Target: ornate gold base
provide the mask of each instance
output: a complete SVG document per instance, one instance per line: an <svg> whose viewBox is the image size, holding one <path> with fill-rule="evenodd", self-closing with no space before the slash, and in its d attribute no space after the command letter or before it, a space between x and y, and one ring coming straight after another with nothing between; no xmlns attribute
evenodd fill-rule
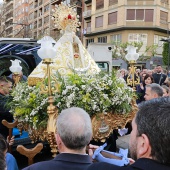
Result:
<svg viewBox="0 0 170 170"><path fill-rule="evenodd" d="M96 142L97 141L105 142L106 138L109 137L113 130L119 128L119 127L124 128L128 122L131 122L135 115L138 109L136 104L133 101L132 104L132 110L131 112L126 114L110 113L105 114L103 113L95 115L97 116L92 117L93 136L93 138Z"/></svg>

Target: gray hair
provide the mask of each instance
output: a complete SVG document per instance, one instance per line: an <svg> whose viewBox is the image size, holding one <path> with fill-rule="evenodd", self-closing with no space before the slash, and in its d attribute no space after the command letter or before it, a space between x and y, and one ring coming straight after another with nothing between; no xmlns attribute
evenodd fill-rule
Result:
<svg viewBox="0 0 170 170"><path fill-rule="evenodd" d="M162 88L159 84L153 83L151 84L146 85L146 87L150 87L151 88L151 92L154 93L155 93L159 96L157 97L162 97L163 95L163 89Z"/></svg>
<svg viewBox="0 0 170 170"><path fill-rule="evenodd" d="M57 122L57 132L62 140L65 146L70 149L79 150L84 148L90 142L92 135L92 128L91 121L90 117L87 112L80 108L76 107L71 107L73 108L69 108L62 111L58 117Z"/></svg>

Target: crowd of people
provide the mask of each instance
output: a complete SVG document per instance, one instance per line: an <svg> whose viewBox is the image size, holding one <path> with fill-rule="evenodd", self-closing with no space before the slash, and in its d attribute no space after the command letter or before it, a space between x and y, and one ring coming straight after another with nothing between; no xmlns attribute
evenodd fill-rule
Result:
<svg viewBox="0 0 170 170"><path fill-rule="evenodd" d="M157 65L153 70L151 70L144 68L141 70L136 68L135 79L138 75L140 79L140 84L136 85L136 87L137 101L136 99L137 104L141 103L142 101L151 100L149 99L165 96L170 96L170 78L168 77L168 73L163 69L161 65ZM121 69L117 72L119 73L118 76L122 78L126 81L127 83L128 71L124 69Z"/></svg>
<svg viewBox="0 0 170 170"><path fill-rule="evenodd" d="M157 170L159 169L164 170L170 170L170 132L169 128L170 116L170 89L170 84L168 76L164 74L162 68L159 64L153 71L145 69L141 71L137 68L137 73L140 77L141 82L136 88L136 92L138 96L136 103L137 102L139 110L138 111L132 122L132 129L130 137L129 149L130 153L130 165L121 167L112 164L101 162L93 163L92 157L94 150L99 147L97 146L89 144L92 138L92 128L91 119L86 111L80 108L74 107L63 110L59 115L57 119L56 138L59 154L53 159L49 161L39 162L23 169L26 170L50 169L65 170L95 170L109 169L107 170L132 169L148 170L152 169ZM13 117L10 112L6 109L5 104L8 99L11 88L12 88L13 80L8 77L0 77L0 132L3 135L0 135L0 170L18 170L18 167L15 158L7 152L8 148L8 145L13 143L14 138L8 140L8 130L1 122L4 118L9 122L13 122ZM122 69L119 76L125 79L126 84L127 74L125 69ZM88 153L86 148L89 145Z"/></svg>

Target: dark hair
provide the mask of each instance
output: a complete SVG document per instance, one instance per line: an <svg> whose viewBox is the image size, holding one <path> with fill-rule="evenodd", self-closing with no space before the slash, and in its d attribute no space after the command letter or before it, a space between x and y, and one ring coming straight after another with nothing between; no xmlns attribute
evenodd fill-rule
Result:
<svg viewBox="0 0 170 170"><path fill-rule="evenodd" d="M3 136L3 135L0 134L0 151L5 152L8 148L8 144L6 140Z"/></svg>
<svg viewBox="0 0 170 170"><path fill-rule="evenodd" d="M0 82L7 82L5 83L11 82L13 85L14 81L9 77L1 76L0 78Z"/></svg>
<svg viewBox="0 0 170 170"><path fill-rule="evenodd" d="M163 95L163 89L162 88L159 84L153 83L151 84L146 85L146 87L150 87L151 88L151 92L153 92L157 94L159 96L157 97L162 97Z"/></svg>
<svg viewBox="0 0 170 170"><path fill-rule="evenodd" d="M5 170L6 168L6 162L4 154L1 150L0 153L0 170Z"/></svg>
<svg viewBox="0 0 170 170"><path fill-rule="evenodd" d="M153 84L154 82L154 80L152 75L147 74L144 76L144 80L143 84L146 85L145 82L146 79L150 77Z"/></svg>
<svg viewBox="0 0 170 170"><path fill-rule="evenodd" d="M170 132L169 128L170 122L170 97L160 97L162 98L158 98L143 102L139 104L139 110L137 114L136 113L136 117L135 121L137 125L138 134L137 135L145 134L148 138L150 143L151 149L151 155L153 159L158 161L158 162L166 164L170 164Z"/></svg>

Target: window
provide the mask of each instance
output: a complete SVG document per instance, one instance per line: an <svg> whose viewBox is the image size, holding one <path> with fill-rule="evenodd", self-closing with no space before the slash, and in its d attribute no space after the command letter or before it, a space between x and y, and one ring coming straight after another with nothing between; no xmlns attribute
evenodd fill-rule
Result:
<svg viewBox="0 0 170 170"><path fill-rule="evenodd" d="M30 21L32 18L33 20L33 14L32 12L29 16Z"/></svg>
<svg viewBox="0 0 170 170"><path fill-rule="evenodd" d="M48 23L49 21L49 16L46 16L44 19L44 24Z"/></svg>
<svg viewBox="0 0 170 170"><path fill-rule="evenodd" d="M32 2L29 6L30 9L33 9L33 4Z"/></svg>
<svg viewBox="0 0 170 170"><path fill-rule="evenodd" d="M126 20L141 20L147 22L152 22L153 20L153 9L127 9L127 13Z"/></svg>
<svg viewBox="0 0 170 170"><path fill-rule="evenodd" d="M87 22L87 27L91 27L91 22Z"/></svg>
<svg viewBox="0 0 170 170"><path fill-rule="evenodd" d="M98 43L107 43L107 36L103 36L105 37L98 37Z"/></svg>
<svg viewBox="0 0 170 170"><path fill-rule="evenodd" d="M104 8L104 0L96 0L96 10Z"/></svg>
<svg viewBox="0 0 170 170"><path fill-rule="evenodd" d="M139 9L137 10L136 11L136 20L144 20L144 9Z"/></svg>
<svg viewBox="0 0 170 170"><path fill-rule="evenodd" d="M44 13L48 11L49 9L49 5L46 5L44 8Z"/></svg>
<svg viewBox="0 0 170 170"><path fill-rule="evenodd" d="M95 26L96 28L104 26L103 25L103 16L98 16L100 17L96 17L95 22Z"/></svg>
<svg viewBox="0 0 170 170"><path fill-rule="evenodd" d="M147 44L147 34L129 34L128 37L128 42L144 42L142 43Z"/></svg>
<svg viewBox="0 0 170 170"><path fill-rule="evenodd" d="M161 3L169 4L169 0L161 0Z"/></svg>
<svg viewBox="0 0 170 170"><path fill-rule="evenodd" d="M120 34L114 34L116 35L111 35L110 39L111 37L111 42L115 42L117 44L121 43L122 39L122 35Z"/></svg>
<svg viewBox="0 0 170 170"><path fill-rule="evenodd" d="M164 43L165 42L160 40L162 39L167 39L167 37L156 35L154 35L154 44L158 44L158 46L162 46Z"/></svg>
<svg viewBox="0 0 170 170"><path fill-rule="evenodd" d="M163 11L160 11L160 22L163 23L167 23L168 21L168 13Z"/></svg>
<svg viewBox="0 0 170 170"><path fill-rule="evenodd" d="M108 23L109 25L114 24L118 23L117 22L117 12L112 12L114 13L109 13L108 16Z"/></svg>
<svg viewBox="0 0 170 170"><path fill-rule="evenodd" d="M118 0L109 0L109 6L114 5L118 3Z"/></svg>
<svg viewBox="0 0 170 170"><path fill-rule="evenodd" d="M92 39L86 39L86 47L88 47L88 44L93 43L94 43L94 38L90 38Z"/></svg>
<svg viewBox="0 0 170 170"><path fill-rule="evenodd" d="M127 9L127 20L135 20L135 9Z"/></svg>
<svg viewBox="0 0 170 170"><path fill-rule="evenodd" d="M151 9L146 9L145 12L145 22L152 22L153 20L153 10Z"/></svg>

